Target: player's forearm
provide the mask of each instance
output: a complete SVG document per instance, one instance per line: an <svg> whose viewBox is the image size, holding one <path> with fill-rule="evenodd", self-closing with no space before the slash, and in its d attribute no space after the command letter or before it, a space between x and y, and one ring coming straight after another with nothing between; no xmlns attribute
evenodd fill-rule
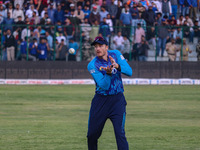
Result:
<svg viewBox="0 0 200 150"><path fill-rule="evenodd" d="M105 90L108 90L110 88L111 80L111 75L105 74L103 78L97 81L98 86Z"/></svg>
<svg viewBox="0 0 200 150"><path fill-rule="evenodd" d="M128 76L132 76L132 68L128 65L120 65L121 69L121 73L122 73Z"/></svg>

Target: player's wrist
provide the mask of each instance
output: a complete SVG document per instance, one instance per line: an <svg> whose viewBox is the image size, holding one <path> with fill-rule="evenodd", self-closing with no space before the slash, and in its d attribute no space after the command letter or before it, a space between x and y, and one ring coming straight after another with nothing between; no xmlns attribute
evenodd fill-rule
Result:
<svg viewBox="0 0 200 150"><path fill-rule="evenodd" d="M106 72L107 75L112 76L112 72Z"/></svg>
<svg viewBox="0 0 200 150"><path fill-rule="evenodd" d="M121 71L121 66L118 64L117 63L118 67L116 69L119 71Z"/></svg>

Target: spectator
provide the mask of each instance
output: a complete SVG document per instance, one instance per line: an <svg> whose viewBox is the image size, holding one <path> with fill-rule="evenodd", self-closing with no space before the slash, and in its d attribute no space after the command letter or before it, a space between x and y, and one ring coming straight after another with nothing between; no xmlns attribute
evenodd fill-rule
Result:
<svg viewBox="0 0 200 150"><path fill-rule="evenodd" d="M200 38L200 28L198 24L200 23L196 20L194 23L193 29L194 31L194 36L198 38Z"/></svg>
<svg viewBox="0 0 200 150"><path fill-rule="evenodd" d="M38 44L36 37L35 39L34 37L32 42L30 42L29 47L29 53L32 57L33 55L33 59L34 57L36 58L32 60L36 60L37 56L37 52ZM26 58L26 57L25 56L25 58Z"/></svg>
<svg viewBox="0 0 200 150"><path fill-rule="evenodd" d="M24 28L21 33L21 39L25 40L26 37L30 37L30 29L28 28L29 29L25 28ZM27 24L26 25L30 24L29 23L28 21ZM28 18L26 19L28 20Z"/></svg>
<svg viewBox="0 0 200 150"><path fill-rule="evenodd" d="M6 15L9 11L10 15L10 18L14 19L13 18L13 11L14 11L12 3L9 3L8 8L6 10Z"/></svg>
<svg viewBox="0 0 200 150"><path fill-rule="evenodd" d="M26 59L36 61L36 57L31 55L28 53L27 52L27 40L26 42L27 37L25 40L21 39L20 42L21 40L20 44L20 48L21 60L28 60Z"/></svg>
<svg viewBox="0 0 200 150"><path fill-rule="evenodd" d="M17 55L16 53L16 60L21 60L21 50L20 52L21 48L21 41L19 40L17 40L17 44L16 51Z"/></svg>
<svg viewBox="0 0 200 150"><path fill-rule="evenodd" d="M100 6L104 6L107 11L108 11L109 7L111 4L112 3L108 4L107 5L107 0L103 0L102 5Z"/></svg>
<svg viewBox="0 0 200 150"><path fill-rule="evenodd" d="M78 0L77 2L77 6L81 6L83 9L84 5L84 2L85 4L84 0Z"/></svg>
<svg viewBox="0 0 200 150"><path fill-rule="evenodd" d="M162 3L158 0L153 0L152 2L156 5L157 11L158 9L157 14L158 12L162 13Z"/></svg>
<svg viewBox="0 0 200 150"><path fill-rule="evenodd" d="M126 3L125 2L122 9L122 13L125 13L126 8L128 12L130 12L130 8L128 4Z"/></svg>
<svg viewBox="0 0 200 150"><path fill-rule="evenodd" d="M135 3L133 3L133 7L130 8L130 12L132 16L132 18L133 20L138 19L139 19L139 11L137 7L137 4Z"/></svg>
<svg viewBox="0 0 200 150"><path fill-rule="evenodd" d="M21 10L23 8L24 0L14 0L14 5L15 9L18 3Z"/></svg>
<svg viewBox="0 0 200 150"><path fill-rule="evenodd" d="M37 9L39 12L40 15L42 11L43 11L46 6L47 9L48 5L48 0L39 0L38 3Z"/></svg>
<svg viewBox="0 0 200 150"><path fill-rule="evenodd" d="M61 39L61 43L59 45L57 50L59 51L55 53L58 53L58 59L56 59L62 61L66 60L67 49L67 45L66 47L64 39Z"/></svg>
<svg viewBox="0 0 200 150"><path fill-rule="evenodd" d="M36 7L38 5L36 1L34 0L28 0L30 1L26 1L24 5L25 10L28 10L31 5L35 5L33 6Z"/></svg>
<svg viewBox="0 0 200 150"><path fill-rule="evenodd" d="M10 12L7 13L7 18L4 19L3 24L5 25L4 30L11 29L9 30L13 31L13 27L14 21L11 17L10 19Z"/></svg>
<svg viewBox="0 0 200 150"><path fill-rule="evenodd" d="M88 6L90 10L92 9L90 0L88 0L85 2L85 6L86 4Z"/></svg>
<svg viewBox="0 0 200 150"><path fill-rule="evenodd" d="M154 11L155 15L158 11L156 4L153 2L152 3L152 10Z"/></svg>
<svg viewBox="0 0 200 150"><path fill-rule="evenodd" d="M45 36L45 32L44 28L43 30L41 26L37 26L36 30L35 28L34 31L34 38L35 36L38 41L38 43L40 38L44 38Z"/></svg>
<svg viewBox="0 0 200 150"><path fill-rule="evenodd" d="M101 9L100 5L99 4L99 0L94 0L94 2L91 6L91 12L92 12L95 10L93 9L97 9L94 11L99 13Z"/></svg>
<svg viewBox="0 0 200 150"><path fill-rule="evenodd" d="M106 22L109 26L111 32L115 31L113 29L113 23L111 17L111 15L109 14L107 14Z"/></svg>
<svg viewBox="0 0 200 150"><path fill-rule="evenodd" d="M98 11L97 12L97 7L95 6L93 6L93 10L91 12L89 17L89 21L91 25L94 25L96 20L99 22L100 22L100 15Z"/></svg>
<svg viewBox="0 0 200 150"><path fill-rule="evenodd" d="M193 27L194 25L193 21L192 20L189 16L189 14L186 14L185 17L185 21L187 22L188 26Z"/></svg>
<svg viewBox="0 0 200 150"><path fill-rule="evenodd" d="M145 32L143 28L142 28L140 23L138 23L137 26L134 37L135 41L135 43L141 43L142 37L144 36L145 38Z"/></svg>
<svg viewBox="0 0 200 150"><path fill-rule="evenodd" d="M147 26L153 26L156 21L155 17L156 19L156 16L152 8L153 8L152 5L149 5L149 8L146 12L145 17L144 15L144 19L146 22Z"/></svg>
<svg viewBox="0 0 200 150"><path fill-rule="evenodd" d="M14 61L15 59L15 39L13 35L12 34L10 29L8 29L6 33L8 34L5 36L5 46L7 54L7 60L10 61Z"/></svg>
<svg viewBox="0 0 200 150"><path fill-rule="evenodd" d="M45 7L44 8L42 11L40 16L41 16L42 19L45 15L46 12L48 16L48 9L49 8Z"/></svg>
<svg viewBox="0 0 200 150"><path fill-rule="evenodd" d="M165 15L169 17L168 18L170 17L172 13L172 9L171 2L168 0L162 0L162 13L164 17Z"/></svg>
<svg viewBox="0 0 200 150"><path fill-rule="evenodd" d="M76 61L76 57L78 49L79 48L77 42L75 42L73 38L71 38L69 44L69 49L72 48L76 49L75 50L75 53L71 54L68 54L68 61Z"/></svg>
<svg viewBox="0 0 200 150"><path fill-rule="evenodd" d="M80 26L81 26L82 36L84 40L87 39L89 39L89 34L91 30L91 27L89 23L87 18L85 18L84 21Z"/></svg>
<svg viewBox="0 0 200 150"><path fill-rule="evenodd" d="M185 19L183 15L180 15L177 21L177 25L182 26L184 23Z"/></svg>
<svg viewBox="0 0 200 150"><path fill-rule="evenodd" d="M107 12L104 6L101 6L101 10L99 14L100 14L100 22L102 22L104 17L105 19L107 16L108 13L109 15L108 10Z"/></svg>
<svg viewBox="0 0 200 150"><path fill-rule="evenodd" d="M84 17L88 19L89 19L89 16L91 12L88 5L85 5L83 10L84 14Z"/></svg>
<svg viewBox="0 0 200 150"><path fill-rule="evenodd" d="M21 21L24 21L24 14L22 10L20 9L20 5L18 4L16 4L16 8L13 12L13 18L16 23L18 21L18 17L21 16Z"/></svg>
<svg viewBox="0 0 200 150"><path fill-rule="evenodd" d="M106 5L108 6L107 12L108 11L111 16L112 22L113 22L113 26L117 25L116 24L116 19L118 12L119 11L121 14L121 10L118 10L118 7L118 6L114 4L114 0L112 0L110 5Z"/></svg>
<svg viewBox="0 0 200 150"><path fill-rule="evenodd" d="M181 39L182 41L183 35L182 28L180 27L178 27L177 30L175 30L173 34L173 38L177 44L181 44Z"/></svg>
<svg viewBox="0 0 200 150"><path fill-rule="evenodd" d="M56 38L59 44L61 43L62 39L64 40L64 44L67 45L66 39L64 35L63 37L63 31L59 31L58 33L59 33L57 37Z"/></svg>
<svg viewBox="0 0 200 150"><path fill-rule="evenodd" d="M116 32L121 31L121 28L122 24L120 20L120 16L122 11L122 8L120 4L120 1L118 1L117 6L117 11L115 23L116 29L114 29L115 33L118 33Z"/></svg>
<svg viewBox="0 0 200 150"><path fill-rule="evenodd" d="M137 44L138 54L138 60L141 61L146 61L147 60L149 45L148 47L148 42L144 40L146 39L143 37L144 38L140 41L142 42Z"/></svg>
<svg viewBox="0 0 200 150"><path fill-rule="evenodd" d="M166 25L166 21L164 18L162 21L162 25L158 26L157 31L158 29L158 35L157 33L158 38L158 42L157 47L156 55L159 56L160 50L161 48L161 57L163 57L166 45L166 42L169 34L168 31L168 26Z"/></svg>
<svg viewBox="0 0 200 150"><path fill-rule="evenodd" d="M45 33L45 36L47 40L47 42L49 46L49 50L47 54L47 59L49 60L53 60L54 51L53 44L53 38L49 33L47 30Z"/></svg>
<svg viewBox="0 0 200 150"><path fill-rule="evenodd" d="M195 20L197 19L197 15L199 6L199 0L191 0L191 5L189 10L190 18L193 18L191 19Z"/></svg>
<svg viewBox="0 0 200 150"><path fill-rule="evenodd" d="M149 4L147 0L140 0L140 2L146 9L149 5Z"/></svg>
<svg viewBox="0 0 200 150"><path fill-rule="evenodd" d="M154 51L156 48L156 34L155 27L151 27L149 31L148 29L147 39L149 43L152 43Z"/></svg>
<svg viewBox="0 0 200 150"><path fill-rule="evenodd" d="M51 20L52 23L54 23L54 19L55 9L53 7L53 3L50 3L50 6L47 11L48 11L48 15Z"/></svg>
<svg viewBox="0 0 200 150"><path fill-rule="evenodd" d="M40 20L40 25L45 25L47 21L47 20L49 17L48 18L48 13L46 12L45 11L44 15Z"/></svg>
<svg viewBox="0 0 200 150"><path fill-rule="evenodd" d="M47 18L46 21L46 23L44 28L47 33L48 31L50 35L53 35L55 31L54 30L54 26L51 25L53 25L50 18Z"/></svg>
<svg viewBox="0 0 200 150"><path fill-rule="evenodd" d="M113 49L119 49L117 50L122 51L124 49L123 44L124 46L123 42L124 44L124 39L121 32L119 31L117 35L115 37L114 35L113 44Z"/></svg>
<svg viewBox="0 0 200 150"><path fill-rule="evenodd" d="M22 18L20 15L17 20L19 21L15 22L15 26L16 25L14 29L16 33L17 37L16 39L18 40L19 39L20 41L21 37L21 33L24 27L25 22L21 20L23 19Z"/></svg>
<svg viewBox="0 0 200 150"><path fill-rule="evenodd" d="M177 19L177 15L178 5L178 0L171 0L171 2L172 14L175 18L176 19Z"/></svg>
<svg viewBox="0 0 200 150"><path fill-rule="evenodd" d="M56 24L59 20L62 24L64 21L64 12L61 8L61 7L60 3L57 7L57 9L55 11L54 15L54 19L53 19L55 22Z"/></svg>
<svg viewBox="0 0 200 150"><path fill-rule="evenodd" d="M7 15L3 5L1 3L0 5L0 24L2 24L4 20L5 17L6 19Z"/></svg>
<svg viewBox="0 0 200 150"><path fill-rule="evenodd" d="M170 21L169 19L169 24L172 26L177 26L177 20L176 22L175 16L172 15Z"/></svg>
<svg viewBox="0 0 200 150"><path fill-rule="evenodd" d="M188 44L187 43L185 37L183 40L182 54L182 57L180 54L180 59L178 60L187 61L188 61L188 53L192 53L192 51L190 49ZM180 50L181 50L181 49L180 48Z"/></svg>
<svg viewBox="0 0 200 150"><path fill-rule="evenodd" d="M91 40L95 39L96 36L98 36L99 30L99 22L96 20L92 26L91 30L89 36L90 34L90 39L93 39Z"/></svg>
<svg viewBox="0 0 200 150"><path fill-rule="evenodd" d="M190 28L186 20L185 19L183 26L182 25L183 30L184 38L189 38L189 41L192 42L193 40L192 32L190 32Z"/></svg>
<svg viewBox="0 0 200 150"><path fill-rule="evenodd" d="M176 61L176 53L179 51L178 48L175 43L175 38L174 40L172 37L171 42L167 43L166 46L166 50L168 54L169 61Z"/></svg>
<svg viewBox="0 0 200 150"><path fill-rule="evenodd" d="M69 17L68 17L73 25L78 26L80 25L80 21L78 17L73 13L75 13L74 10L71 10L70 13Z"/></svg>
<svg viewBox="0 0 200 150"><path fill-rule="evenodd" d="M123 29L122 27L123 33L122 31L123 35L124 36L130 37L128 36L130 36L130 32L132 20L132 17L128 10L129 8L128 9L126 6L125 11L126 12L122 13L121 12L120 19L123 25Z"/></svg>
<svg viewBox="0 0 200 150"><path fill-rule="evenodd" d="M197 60L200 61L200 40L199 38L198 43L196 47L197 56Z"/></svg>
<svg viewBox="0 0 200 150"><path fill-rule="evenodd" d="M25 16L26 14L26 17L30 18L28 19L32 18L33 14L33 12L35 12L37 17L39 15L37 10L35 9L34 5L31 5L29 9L27 10Z"/></svg>
<svg viewBox="0 0 200 150"><path fill-rule="evenodd" d="M106 39L108 42L109 40L109 38L110 34L111 34L109 25L106 23L106 18L103 18L103 21L100 23L99 28L99 34L101 34L105 40Z"/></svg>
<svg viewBox="0 0 200 150"><path fill-rule="evenodd" d="M47 60L47 51L51 50L49 48L49 46L45 38L42 38L40 44L39 43L37 51L38 55L38 59L43 61L46 60Z"/></svg>
<svg viewBox="0 0 200 150"><path fill-rule="evenodd" d="M154 24L158 26L160 26L162 23L162 13L158 12L156 18L155 23Z"/></svg>
<svg viewBox="0 0 200 150"><path fill-rule="evenodd" d="M128 62L131 49L131 45L129 39L125 36L122 38L124 39L123 46L124 47L121 51L121 52L126 60L127 60Z"/></svg>
<svg viewBox="0 0 200 150"><path fill-rule="evenodd" d="M140 5L138 5L138 7L140 18L145 20L147 17L146 16L147 12L147 8L143 6L142 5L140 2L139 4L141 4L141 8Z"/></svg>
<svg viewBox="0 0 200 150"><path fill-rule="evenodd" d="M114 5L118 5L118 4L122 7L123 4L121 0L115 0L114 3Z"/></svg>
<svg viewBox="0 0 200 150"><path fill-rule="evenodd" d="M77 10L75 10L74 15L80 20L78 21L82 23L84 20L84 16L85 18L84 13L82 10L82 6L80 5L79 5Z"/></svg>
<svg viewBox="0 0 200 150"><path fill-rule="evenodd" d="M43 17L41 20L39 16L38 17L35 11L33 11L32 16L30 19L30 25L36 25L41 23L42 24L43 24L42 20L43 22Z"/></svg>
<svg viewBox="0 0 200 150"><path fill-rule="evenodd" d="M189 8L192 4L191 5L191 0L179 0L179 3L181 7L181 14L185 17L186 14L189 14Z"/></svg>
<svg viewBox="0 0 200 150"><path fill-rule="evenodd" d="M90 39L89 38L85 38L85 41L82 46L82 50L83 58L82 56L83 59L81 60L86 61L91 61L94 57L95 56L93 47L91 45Z"/></svg>
<svg viewBox="0 0 200 150"><path fill-rule="evenodd" d="M70 11L75 10L75 6L72 2L70 5Z"/></svg>
<svg viewBox="0 0 200 150"><path fill-rule="evenodd" d="M65 22L64 33L64 34L66 38L66 42L67 44L66 45L70 44L69 43L69 39L73 38L75 34L75 28L73 24L71 24L71 22L69 18L66 18Z"/></svg>

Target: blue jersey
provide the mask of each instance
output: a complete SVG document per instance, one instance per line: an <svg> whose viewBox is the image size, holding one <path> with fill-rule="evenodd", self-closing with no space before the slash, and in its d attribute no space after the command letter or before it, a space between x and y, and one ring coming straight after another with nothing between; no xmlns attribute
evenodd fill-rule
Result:
<svg viewBox="0 0 200 150"><path fill-rule="evenodd" d="M122 82L121 73L122 73L128 76L132 76L132 69L124 58L122 54L117 50L112 50L108 51L108 61L106 61L97 57L94 58L88 65L88 70L91 74L96 84L96 92L97 94L106 95L116 95L116 94L124 92L123 84ZM111 56L114 60L115 58L116 63L120 65L121 69L121 71L117 71L112 73L112 75L108 75L105 70L101 70L100 67L106 67L111 65L111 60L110 62L109 56Z"/></svg>

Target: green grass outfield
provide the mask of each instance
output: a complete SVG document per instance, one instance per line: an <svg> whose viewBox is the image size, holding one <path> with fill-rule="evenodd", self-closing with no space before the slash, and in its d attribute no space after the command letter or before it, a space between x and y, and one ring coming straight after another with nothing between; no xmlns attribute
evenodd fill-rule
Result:
<svg viewBox="0 0 200 150"><path fill-rule="evenodd" d="M91 101L96 86L92 85L40 86L32 86L0 85L0 150L87 150L87 142L86 138L87 130L88 117ZM125 86L125 95L128 104L127 107L126 134L128 139L130 150L200 150L200 86L130 86ZM111 122L108 119L99 142L99 150L117 150L113 129Z"/></svg>

